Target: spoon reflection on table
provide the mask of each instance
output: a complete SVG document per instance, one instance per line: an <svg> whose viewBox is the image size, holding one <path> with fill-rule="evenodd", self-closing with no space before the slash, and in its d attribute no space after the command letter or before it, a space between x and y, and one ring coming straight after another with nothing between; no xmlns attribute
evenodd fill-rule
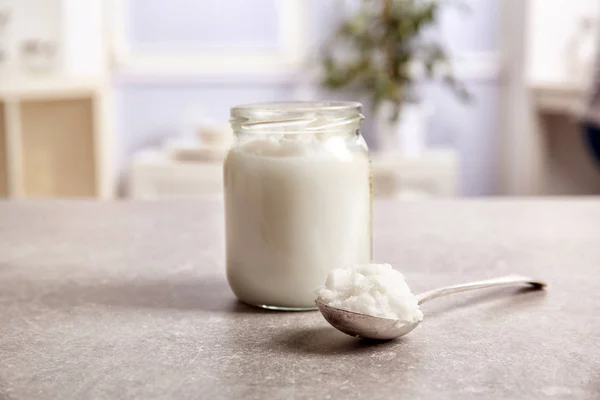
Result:
<svg viewBox="0 0 600 400"><path fill-rule="evenodd" d="M372 316L365 314L349 311L329 306L323 302L321 298L317 298L316 305L324 317L333 327L346 334L370 339L385 340L394 339L408 334L418 326L421 321L406 321ZM542 289L547 286L545 282L524 276L516 275L510 275L504 277L462 284L436 289L416 295L417 300L419 305L429 300L443 296L470 290L517 284L529 284L535 289Z"/></svg>

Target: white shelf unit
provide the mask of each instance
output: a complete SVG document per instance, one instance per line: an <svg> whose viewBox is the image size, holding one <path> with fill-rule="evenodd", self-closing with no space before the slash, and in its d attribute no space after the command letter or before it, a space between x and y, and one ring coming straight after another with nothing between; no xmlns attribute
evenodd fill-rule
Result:
<svg viewBox="0 0 600 400"><path fill-rule="evenodd" d="M458 152L450 148L435 148L426 150L417 156L405 156L397 154L383 156L376 153L371 155L373 176L373 192L375 197L386 198L394 198L404 200L456 197L460 194L459 181L460 164Z"/></svg>
<svg viewBox="0 0 600 400"><path fill-rule="evenodd" d="M509 12L506 22L506 54L512 73L507 90L509 94L506 102L505 133L503 138L504 156L504 177L505 191L512 195L564 195L597 194L597 170L585 148L578 122L592 78L594 56L588 45L597 40L599 7L596 0L540 0L518 1L502 2Z"/></svg>
<svg viewBox="0 0 600 400"><path fill-rule="evenodd" d="M569 115L575 115L581 108L585 98L586 92L585 88L581 85L565 83L561 84L555 83L539 83L530 86L530 90L532 91L535 104L537 110L546 113Z"/></svg>
<svg viewBox="0 0 600 400"><path fill-rule="evenodd" d="M206 163L200 162L184 162L172 159L164 152L156 150L146 150L138 153L134 156L131 167L129 195L135 199L151 200L181 198L194 198L206 196L221 196L223 192L223 164L219 162Z"/></svg>
<svg viewBox="0 0 600 400"><path fill-rule="evenodd" d="M107 122L109 110L110 91L104 82L93 80L54 79L48 80L28 80L26 84L0 84L0 163L0 195L15 198L78 197L94 197L109 198L113 196L113 177L111 165L111 136Z"/></svg>
<svg viewBox="0 0 600 400"><path fill-rule="evenodd" d="M573 114L580 110L586 94L586 87L591 85L594 50L588 44L591 39L595 45L598 31L598 13L600 9L596 0L579 0L575 2L567 0L531 0L526 5L526 39L525 72L527 87L530 92L537 111L547 113L567 115Z"/></svg>
<svg viewBox="0 0 600 400"><path fill-rule="evenodd" d="M5 30L3 40L8 56L0 68L0 195L12 198L86 197L112 198L114 190L114 170L112 128L112 86L109 81L108 44L103 0L0 0L0 10L9 12L10 20ZM52 41L57 47L57 54L51 69L35 72L27 68L20 54L21 45L30 40Z"/></svg>

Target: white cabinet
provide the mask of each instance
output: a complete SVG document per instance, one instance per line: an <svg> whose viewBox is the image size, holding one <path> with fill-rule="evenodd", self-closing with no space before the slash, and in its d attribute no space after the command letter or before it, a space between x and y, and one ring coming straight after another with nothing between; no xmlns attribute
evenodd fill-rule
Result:
<svg viewBox="0 0 600 400"><path fill-rule="evenodd" d="M60 197L113 197L113 176L111 164L112 145L108 121L110 91L102 81L53 80L39 81L11 85L6 83L0 86L0 195L19 198Z"/></svg>
<svg viewBox="0 0 600 400"><path fill-rule="evenodd" d="M456 150L448 148L440 148L427 150L414 157L398 155L381 157L376 154L372 154L373 192L375 197L405 199L418 199L454 197L459 195L459 156Z"/></svg>
<svg viewBox="0 0 600 400"><path fill-rule="evenodd" d="M0 63L0 196L23 198L56 197L113 197L114 171L111 107L112 92L110 82L102 0L0 0L0 11L9 15L0 43L7 57ZM43 55L34 55L33 64L24 51L27 42L50 43L56 49L55 53L50 52L41 69L34 63L45 60Z"/></svg>
<svg viewBox="0 0 600 400"><path fill-rule="evenodd" d="M573 112L583 97L585 86L590 82L596 44L598 40L598 25L600 18L600 3L595 0L529 0L527 4L526 51L526 76L529 87L533 89L534 100L539 108L552 112Z"/></svg>
<svg viewBox="0 0 600 400"><path fill-rule="evenodd" d="M131 167L129 190L129 195L134 199L152 200L172 198L192 198L204 196L220 196L223 192L223 167L221 162L212 163L184 162L171 159L165 152L148 150L137 153L134 157Z"/></svg>
<svg viewBox="0 0 600 400"><path fill-rule="evenodd" d="M522 92L511 100L512 115L508 118L514 126L508 148L506 152L510 174L515 188L512 192L518 194L553 195L566 195L599 194L598 170L586 148L579 121L587 90L590 88L596 53L600 39L598 28L600 17L600 3L596 0L530 0L525 3L526 45L524 50L525 66Z"/></svg>
<svg viewBox="0 0 600 400"><path fill-rule="evenodd" d="M439 149L424 152L420 157L408 158L400 156L381 159L374 155L372 162L373 176L373 196L382 198L417 199L445 197L453 197L458 195L458 156L455 150L448 149ZM183 162L172 159L164 152L153 150L146 150L135 155L132 163L129 184L131 198L153 200L171 198L192 198L204 196L221 196L223 192L223 180L222 163Z"/></svg>

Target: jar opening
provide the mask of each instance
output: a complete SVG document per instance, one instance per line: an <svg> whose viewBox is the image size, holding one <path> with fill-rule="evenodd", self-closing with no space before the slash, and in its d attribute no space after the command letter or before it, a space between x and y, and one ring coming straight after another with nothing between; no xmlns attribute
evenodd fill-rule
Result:
<svg viewBox="0 0 600 400"><path fill-rule="evenodd" d="M232 107L230 122L235 133L243 132L254 133L272 133L295 134L306 132L346 132L358 129L362 120L362 104L358 102L334 101L294 101L290 102L273 102L248 104Z"/></svg>

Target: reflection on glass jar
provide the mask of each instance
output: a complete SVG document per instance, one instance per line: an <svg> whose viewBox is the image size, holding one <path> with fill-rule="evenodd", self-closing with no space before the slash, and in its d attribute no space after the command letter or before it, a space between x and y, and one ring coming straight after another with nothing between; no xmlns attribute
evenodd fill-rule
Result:
<svg viewBox="0 0 600 400"><path fill-rule="evenodd" d="M224 167L226 218L226 251L228 280L237 297L247 303L268 308L289 309L314 309L315 289L323 283L330 269L353 264L371 262L371 171L367 146L359 131L362 118L360 102L292 102L254 104L235 107L231 112L235 142L228 154Z"/></svg>

